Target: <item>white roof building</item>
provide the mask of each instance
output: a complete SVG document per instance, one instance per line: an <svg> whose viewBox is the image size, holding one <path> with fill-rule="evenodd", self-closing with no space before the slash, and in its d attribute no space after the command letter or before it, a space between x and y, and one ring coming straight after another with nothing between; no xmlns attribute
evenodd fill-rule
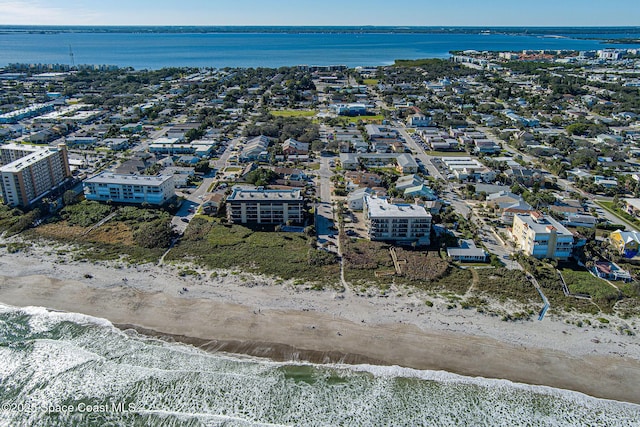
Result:
<svg viewBox="0 0 640 427"><path fill-rule="evenodd" d="M364 198L364 215L365 221L368 227L368 235L371 240L375 240L401 242L416 242L420 245L428 245L430 241L431 222L432 218L431 214L422 206L413 204L390 204L387 199L366 195Z"/></svg>

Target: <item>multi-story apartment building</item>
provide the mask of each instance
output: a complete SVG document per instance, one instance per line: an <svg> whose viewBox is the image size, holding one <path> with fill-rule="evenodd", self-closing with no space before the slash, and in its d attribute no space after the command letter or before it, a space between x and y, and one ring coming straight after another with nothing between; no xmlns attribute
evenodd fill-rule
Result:
<svg viewBox="0 0 640 427"><path fill-rule="evenodd" d="M428 245L430 242L430 236L432 216L423 206L408 204L390 204L387 199L366 195L364 198L364 216L368 231L368 236L370 240L391 241L401 243L416 242L420 245Z"/></svg>
<svg viewBox="0 0 640 427"><path fill-rule="evenodd" d="M512 235L518 247L525 253L540 259L546 258L564 260L568 259L571 254L574 247L574 235L557 221L551 217L542 214L539 212L535 211L528 214L515 214L513 218Z"/></svg>
<svg viewBox="0 0 640 427"><path fill-rule="evenodd" d="M248 224L285 224L290 221L298 224L303 222L304 208L304 200L299 189L287 190L275 190L235 188L232 193L227 199L227 215L229 220L235 223Z"/></svg>
<svg viewBox="0 0 640 427"><path fill-rule="evenodd" d="M105 172L86 180L83 184L85 198L92 201L107 202L133 204L140 204L145 203L159 206L165 204L175 197L174 178L170 175L147 176L133 175L121 175Z"/></svg>
<svg viewBox="0 0 640 427"><path fill-rule="evenodd" d="M10 206L28 207L51 191L65 182L71 175L66 147L63 143L56 148L11 144L0 147L0 165L0 182L4 203Z"/></svg>

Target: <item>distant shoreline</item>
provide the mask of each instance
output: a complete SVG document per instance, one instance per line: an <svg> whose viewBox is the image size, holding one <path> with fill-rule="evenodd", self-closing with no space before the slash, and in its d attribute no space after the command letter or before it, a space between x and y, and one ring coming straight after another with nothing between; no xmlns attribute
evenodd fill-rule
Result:
<svg viewBox="0 0 640 427"><path fill-rule="evenodd" d="M289 33L293 34L308 33L327 33L360 34L364 33L379 34L497 34L532 36L567 36L584 34L609 36L612 34L618 34L627 39L629 34L640 34L640 27L547 27L461 26L293 26L156 26L149 25L139 26L66 26L36 25L32 26L22 25L0 25L0 33L133 33L166 34L185 33L191 34L198 33ZM609 37L595 38L595 40L613 40Z"/></svg>

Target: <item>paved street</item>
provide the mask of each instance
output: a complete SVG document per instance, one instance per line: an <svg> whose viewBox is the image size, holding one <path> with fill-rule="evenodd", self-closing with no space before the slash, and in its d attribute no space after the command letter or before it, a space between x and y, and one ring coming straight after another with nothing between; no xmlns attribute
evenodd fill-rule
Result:
<svg viewBox="0 0 640 427"><path fill-rule="evenodd" d="M330 178L332 175L329 165L330 160L335 157L320 157L320 168L318 172L318 178L316 178L316 185L320 199L316 206L316 231L319 244L323 244L330 243L329 249L337 250L337 231L330 230L330 226L334 225L333 218L333 208L331 202L331 183Z"/></svg>
<svg viewBox="0 0 640 427"><path fill-rule="evenodd" d="M219 171L223 171L230 156L232 151L241 140L239 137L231 141L220 158L213 162L213 170L211 174L204 178L201 185L190 193L183 192L185 198L179 210L172 219L172 225L175 231L181 234L186 230L189 222L198 210L202 203L202 199L209 189L218 179L216 176Z"/></svg>

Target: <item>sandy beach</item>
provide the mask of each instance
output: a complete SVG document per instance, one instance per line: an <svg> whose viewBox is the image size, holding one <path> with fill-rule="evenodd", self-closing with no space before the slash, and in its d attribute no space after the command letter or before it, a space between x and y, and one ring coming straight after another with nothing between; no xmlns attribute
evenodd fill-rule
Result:
<svg viewBox="0 0 640 427"><path fill-rule="evenodd" d="M28 251L11 254L0 248L0 302L16 306L41 306L105 318L121 328L135 328L144 333L180 340L211 351L224 351L269 357L279 360L305 360L317 362L369 363L397 365L419 369L444 370L462 375L496 378L579 391L597 397L640 403L637 387L640 382L640 338L620 333L622 327L638 332L638 319L622 320L607 316L612 323L578 327L564 318L549 316L542 321L505 322L498 318L459 308L447 309L447 303L407 289L394 289L387 298L360 296L349 291L343 292L307 290L289 283L238 272L203 272L198 276L181 274L181 266L130 265L114 263L92 264L74 261L63 255L64 249L35 246ZM426 298L435 302L432 308L425 304Z"/></svg>

